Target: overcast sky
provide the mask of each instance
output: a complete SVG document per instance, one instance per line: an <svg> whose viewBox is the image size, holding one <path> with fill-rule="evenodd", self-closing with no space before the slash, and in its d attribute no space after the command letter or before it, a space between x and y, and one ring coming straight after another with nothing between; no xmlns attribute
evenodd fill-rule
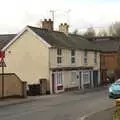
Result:
<svg viewBox="0 0 120 120"><path fill-rule="evenodd" d="M82 28L86 28L91 26L98 27L105 27L110 24L116 21L120 21L120 0L0 0L0 33L16 33L27 25L34 25L38 23L41 19L48 18L52 17L50 10L55 10L55 29L58 29L58 25L62 22L68 22L70 25L70 29L71 31L77 28L77 29L81 30Z"/></svg>

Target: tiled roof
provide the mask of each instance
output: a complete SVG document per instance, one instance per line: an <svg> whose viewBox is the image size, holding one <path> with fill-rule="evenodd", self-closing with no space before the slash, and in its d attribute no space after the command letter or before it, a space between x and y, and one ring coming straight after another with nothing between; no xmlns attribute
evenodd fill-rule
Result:
<svg viewBox="0 0 120 120"><path fill-rule="evenodd" d="M119 37L115 37L109 36L107 37L93 37L88 39L92 41L93 41L100 50L104 52L118 52L116 51L120 50L120 38Z"/></svg>
<svg viewBox="0 0 120 120"><path fill-rule="evenodd" d="M46 29L36 28L37 27L28 26L29 28L39 36L41 37L48 43L52 46L54 47L65 48L72 48L76 49L89 50L99 50L94 43L78 35L70 34L65 34L61 32L55 31L50 31Z"/></svg>
<svg viewBox="0 0 120 120"><path fill-rule="evenodd" d="M15 36L17 34L2 34L4 35L0 35L0 49L1 49L7 45Z"/></svg>

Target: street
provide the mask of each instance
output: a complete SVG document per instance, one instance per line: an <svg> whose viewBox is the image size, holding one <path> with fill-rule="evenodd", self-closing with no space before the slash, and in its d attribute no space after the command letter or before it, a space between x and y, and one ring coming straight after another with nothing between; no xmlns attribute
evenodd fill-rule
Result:
<svg viewBox="0 0 120 120"><path fill-rule="evenodd" d="M6 107L4 108L0 108L0 120L80 120L81 117L87 114L89 114L96 111L99 111L105 108L109 107L113 105L113 100L109 99L107 95L107 90L104 90L100 91L83 94L75 93L64 93L52 98L47 98L42 100L36 101L29 103L20 104Z"/></svg>

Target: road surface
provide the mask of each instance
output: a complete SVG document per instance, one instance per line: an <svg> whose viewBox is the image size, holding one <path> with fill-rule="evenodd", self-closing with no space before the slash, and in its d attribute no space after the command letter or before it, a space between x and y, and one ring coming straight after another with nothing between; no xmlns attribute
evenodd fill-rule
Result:
<svg viewBox="0 0 120 120"><path fill-rule="evenodd" d="M113 105L113 100L110 100L107 95L107 91L106 90L102 90L102 91L93 92L84 94L74 93L64 93L52 98L48 98L41 100L36 101L29 103L20 104L6 107L4 108L0 108L0 120L80 120L81 117L87 114L101 110L105 108L107 108Z"/></svg>

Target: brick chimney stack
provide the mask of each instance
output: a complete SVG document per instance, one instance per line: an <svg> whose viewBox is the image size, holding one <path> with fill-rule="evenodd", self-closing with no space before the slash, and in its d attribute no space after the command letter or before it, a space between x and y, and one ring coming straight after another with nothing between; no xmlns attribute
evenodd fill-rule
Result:
<svg viewBox="0 0 120 120"><path fill-rule="evenodd" d="M69 25L66 23L63 24L62 22L59 26L59 31L61 32L65 32L63 33L68 34L69 30L68 32Z"/></svg>
<svg viewBox="0 0 120 120"><path fill-rule="evenodd" d="M44 21L42 21L42 27L43 29L47 29L53 31L53 21L50 19L46 20L48 19L44 19Z"/></svg>

